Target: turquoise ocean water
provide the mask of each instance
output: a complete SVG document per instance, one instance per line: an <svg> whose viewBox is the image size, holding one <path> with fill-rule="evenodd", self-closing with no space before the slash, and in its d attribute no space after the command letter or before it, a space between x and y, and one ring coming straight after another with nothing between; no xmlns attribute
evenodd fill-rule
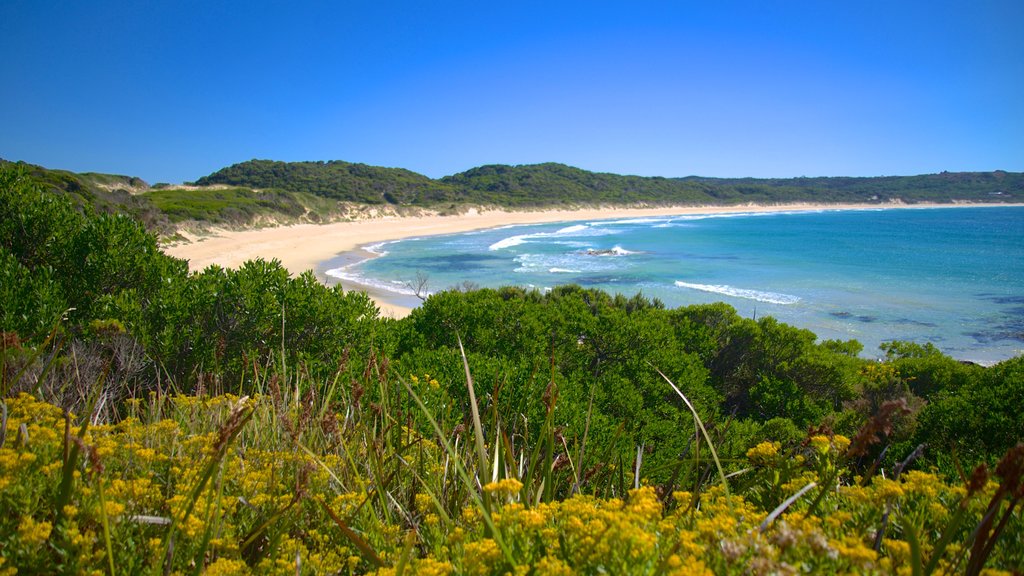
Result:
<svg viewBox="0 0 1024 576"><path fill-rule="evenodd" d="M470 281L484 287L519 285L544 290L557 285L573 283L628 295L639 293L660 299L669 307L724 300L745 316L770 316L815 332L820 339L856 339L865 345L865 356L877 356L879 343L895 339L930 342L955 358L990 363L1024 353L1024 207L824 211L665 217L520 226L383 243L367 248L383 256L362 262L340 259L324 264L329 278L353 281L391 291L397 304L416 305L407 284L425 275L430 289L436 291Z"/></svg>

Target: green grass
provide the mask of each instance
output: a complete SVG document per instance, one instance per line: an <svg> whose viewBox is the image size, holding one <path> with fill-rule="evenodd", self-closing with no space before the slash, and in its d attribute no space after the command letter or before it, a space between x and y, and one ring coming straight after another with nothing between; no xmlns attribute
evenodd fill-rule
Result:
<svg viewBox="0 0 1024 576"><path fill-rule="evenodd" d="M274 191L258 192L245 188L207 189L194 190L169 188L150 191L144 194L173 222L177 223L189 220L217 223L243 224L248 223L258 216L269 215L296 218L306 213L306 207L292 194Z"/></svg>

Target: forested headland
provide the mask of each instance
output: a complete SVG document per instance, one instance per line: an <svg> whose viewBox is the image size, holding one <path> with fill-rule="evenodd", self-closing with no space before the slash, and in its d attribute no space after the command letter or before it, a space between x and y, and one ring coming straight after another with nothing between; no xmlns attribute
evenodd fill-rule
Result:
<svg viewBox="0 0 1024 576"><path fill-rule="evenodd" d="M132 214L156 214L117 192L102 194L99 180L0 165L0 559L0 572L123 572L463 574L926 573L1024 570L1024 445L1024 356L987 367L958 362L928 345L892 342L880 362L862 359L857 341L817 341L815 334L767 318L745 319L725 303L668 309L655 300L564 285L546 293L516 288L440 292L402 320L383 318L365 294L322 285L310 272L293 278L278 262L255 260L235 270L212 267L197 273L160 250L156 234ZM794 201L804 179L778 181L641 179L589 173L558 165L485 167L436 181L409 172L334 164L284 165L285 179L271 180L278 163L252 162L200 183L294 193L328 196L314 175L300 191L291 170L346 181L397 183L390 189L348 185L360 202L477 202L504 197L511 206L526 205L559 188L558 202L683 202L684 189L725 202ZM898 188L870 179L808 179L805 192L833 183L834 201L919 200L935 181L948 184L927 200L1021 198L1021 174L911 176ZM605 185L608 196L584 196Z"/></svg>

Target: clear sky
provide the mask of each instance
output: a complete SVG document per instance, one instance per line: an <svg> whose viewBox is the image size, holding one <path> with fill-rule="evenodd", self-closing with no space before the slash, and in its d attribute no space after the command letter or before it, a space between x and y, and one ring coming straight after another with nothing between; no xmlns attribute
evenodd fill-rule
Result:
<svg viewBox="0 0 1024 576"><path fill-rule="evenodd" d="M560 162L595 171L660 176L731 176L904 175L943 171L1024 170L1024 1L905 1L658 1L585 2L299 1L3 0L0 4L0 157L58 168L137 175L152 183L189 181L236 162L259 158L293 161L334 159L407 168L435 178L485 164Z"/></svg>

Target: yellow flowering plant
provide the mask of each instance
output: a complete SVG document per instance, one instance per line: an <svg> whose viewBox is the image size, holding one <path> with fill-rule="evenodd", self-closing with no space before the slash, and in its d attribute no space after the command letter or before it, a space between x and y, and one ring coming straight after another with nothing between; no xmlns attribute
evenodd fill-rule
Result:
<svg viewBox="0 0 1024 576"><path fill-rule="evenodd" d="M212 574L601 574L710 574L788 572L880 574L963 569L976 554L971 536L990 508L1001 523L986 528L987 566L1014 571L1024 562L1018 546L1024 527L1019 511L1005 505L1016 497L1010 463L966 487L926 471L910 470L895 478L878 474L866 480L850 472L845 456L850 441L837 434L811 434L805 444L791 447L764 441L747 450L740 474L729 478L730 490L714 481L668 495L662 485L645 485L615 493L575 489L574 463L543 459L547 446L572 446L552 429L534 444L504 439L500 430L487 429L483 469L468 431L442 430L448 445L385 413L367 409L350 417L303 417L303 386L281 386L281 399L262 394L245 401L235 396L149 398L116 423L93 425L79 437L57 407L26 394L7 399L6 441L0 448L0 571L188 572L199 568ZM66 447L77 442L84 456L73 467L68 500L57 513ZM562 484L546 500L543 485L549 478ZM792 497L812 481L822 488ZM519 475L532 460L535 473Z"/></svg>

